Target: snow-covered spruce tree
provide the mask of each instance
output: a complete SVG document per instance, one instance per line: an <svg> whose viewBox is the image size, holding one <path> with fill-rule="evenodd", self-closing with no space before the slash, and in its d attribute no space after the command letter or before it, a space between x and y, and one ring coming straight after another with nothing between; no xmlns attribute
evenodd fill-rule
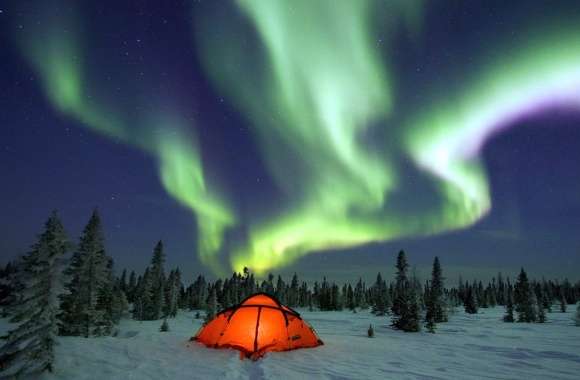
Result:
<svg viewBox="0 0 580 380"><path fill-rule="evenodd" d="M83 336L88 337L93 336L110 335L113 325L110 305L111 301L113 281L112 266L112 259L106 255L100 218L97 210L95 210L83 232L77 249L73 256L69 267L65 273L71 279L66 285L67 293L61 297L60 333L64 335Z"/></svg>
<svg viewBox="0 0 580 380"><path fill-rule="evenodd" d="M55 336L58 330L57 317L59 310L59 304L58 297L62 289L62 268L65 255L68 249L68 243L64 229L55 211L46 222L45 229L29 253L22 258L22 269L19 273L20 280L24 286L19 290L18 301L11 306L14 318L21 322L16 329L9 332L5 343L0 349L0 377L7 378L13 378L29 374L35 374L46 370L52 371L55 359L53 349L55 342Z"/></svg>
<svg viewBox="0 0 580 380"><path fill-rule="evenodd" d="M514 316L513 291L511 287L511 286L507 287L506 288L506 296L505 294L506 302L506 313L503 318L503 322L513 323L515 320Z"/></svg>
<svg viewBox="0 0 580 380"><path fill-rule="evenodd" d="M535 310L535 305L532 299L532 292L533 292L529 283L527 275L522 267L514 289L514 302L516 307L516 311L518 315L517 322L535 322L537 317Z"/></svg>

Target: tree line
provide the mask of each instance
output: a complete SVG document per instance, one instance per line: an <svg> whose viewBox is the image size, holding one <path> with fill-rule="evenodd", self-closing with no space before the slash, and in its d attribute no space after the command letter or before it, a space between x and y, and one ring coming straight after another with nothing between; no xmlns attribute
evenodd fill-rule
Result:
<svg viewBox="0 0 580 380"><path fill-rule="evenodd" d="M573 285L570 281L529 280L523 267L514 284L500 273L485 285L482 281L464 281L460 278L457 287L446 287L439 258L434 258L430 280L422 282L412 273L404 250L398 253L395 265L395 280L387 282L379 272L374 283L367 285L361 277L355 282L340 285L325 278L310 284L300 280L296 272L288 283L279 275L268 274L263 280L258 280L248 268L227 278L209 281L201 274L188 285L183 283L180 268L175 268L166 273L164 247L161 240L155 245L150 264L141 275L124 270L116 277L113 260L106 252L100 215L96 209L92 214L74 250L55 211L50 215L38 240L24 256L0 269L0 303L2 315L19 325L4 337L5 343L0 349L0 369L6 377L52 370L54 359L53 347L57 335L91 337L116 335L119 319L129 315L136 320L163 320L161 331L169 330L167 319L175 317L180 310L195 310L199 319L204 311L205 322L211 320L219 310L237 304L257 291L271 294L284 304L310 310L331 311L347 309L354 313L367 310L379 317L389 318L392 328L408 332L418 332L423 327L434 334L438 324L447 322L460 306L466 313L475 314L482 308L505 306L504 322L547 322L547 315L555 308L562 312L580 300L580 281ZM574 320L580 326L580 303ZM375 333L370 325L369 336Z"/></svg>

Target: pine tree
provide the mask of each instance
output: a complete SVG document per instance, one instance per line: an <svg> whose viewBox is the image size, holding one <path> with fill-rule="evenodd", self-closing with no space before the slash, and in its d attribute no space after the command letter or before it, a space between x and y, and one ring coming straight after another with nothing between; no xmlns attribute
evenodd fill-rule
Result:
<svg viewBox="0 0 580 380"><path fill-rule="evenodd" d="M504 323L505 322L512 323L515 321L514 316L513 292L511 288L512 287L508 287L506 291L507 295L506 296L506 313L503 318Z"/></svg>
<svg viewBox="0 0 580 380"><path fill-rule="evenodd" d="M47 370L52 372L55 359L53 349L56 334L58 329L57 318L59 307L58 297L62 287L62 263L69 246L64 229L56 213L52 213L45 225L45 230L40 236L38 242L34 245L29 253L22 258L22 270L18 273L24 287L18 291L18 301L11 306L15 320L21 321L17 328L9 332L5 343L0 349L0 376L8 378L19 377L23 375L36 374Z"/></svg>
<svg viewBox="0 0 580 380"><path fill-rule="evenodd" d="M97 210L95 210L84 230L77 250L74 254L66 273L70 280L66 285L67 293L61 297L60 333L64 335L78 335L87 337L109 334L112 326L110 322L111 318L109 304L109 298L113 280L112 271L112 261L105 253L101 222Z"/></svg>

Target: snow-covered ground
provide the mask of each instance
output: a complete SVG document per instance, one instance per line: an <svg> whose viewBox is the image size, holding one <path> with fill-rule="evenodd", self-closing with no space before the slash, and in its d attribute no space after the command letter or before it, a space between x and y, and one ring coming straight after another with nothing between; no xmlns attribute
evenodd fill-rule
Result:
<svg viewBox="0 0 580 380"><path fill-rule="evenodd" d="M262 360L255 362L240 359L237 351L209 349L196 343L188 341L201 325L201 321L193 318L193 313L182 313L175 319L169 321L171 332L159 333L160 322L138 322L124 319L117 337L83 339L70 337L62 338L58 347L56 373L41 376L42 380L69 379L156 379L442 379L580 379L580 327L573 326L571 306L566 314L556 312L548 314L549 324L509 324L501 322L503 308L483 309L480 315L467 315L462 312L452 316L449 323L439 325L437 334L422 333L404 333L390 329L387 317L376 317L367 312L302 312L303 317L315 328L325 345L317 348L269 354ZM370 322L375 326L375 338L369 339L365 334ZM2 320L0 334L5 331L9 324Z"/></svg>

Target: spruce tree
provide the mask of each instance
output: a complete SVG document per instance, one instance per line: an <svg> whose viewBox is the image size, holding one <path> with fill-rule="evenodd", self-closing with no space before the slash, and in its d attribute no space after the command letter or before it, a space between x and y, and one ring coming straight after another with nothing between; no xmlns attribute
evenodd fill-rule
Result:
<svg viewBox="0 0 580 380"><path fill-rule="evenodd" d="M40 235L37 243L33 245L31 251L22 258L22 265L19 274L20 280L24 286L18 290L18 301L11 306L14 320L20 321L18 327L8 333L5 343L0 349L0 377L12 378L39 373L45 371L52 371L55 359L53 348L58 328L57 319L59 308L58 296L62 288L62 264L68 248L68 243L64 229L56 213L54 211L46 223L44 232Z"/></svg>
<svg viewBox="0 0 580 380"><path fill-rule="evenodd" d="M506 299L506 313L503 318L504 323L505 322L512 323L515 321L514 315L513 292L511 288L512 287L507 287L506 294L507 292Z"/></svg>
<svg viewBox="0 0 580 380"><path fill-rule="evenodd" d="M540 291L537 296L535 302L536 302L536 306L535 308L537 312L537 322L540 323L545 323L547 319L546 317L546 313L543 304L544 306L543 295L541 291Z"/></svg>
<svg viewBox="0 0 580 380"><path fill-rule="evenodd" d="M21 266L15 262L8 262L4 269L0 270L0 318L4 318L8 317L10 313L10 309L9 305L15 304L18 300L16 298L23 286L18 275Z"/></svg>
<svg viewBox="0 0 580 380"><path fill-rule="evenodd" d="M402 315L404 316L403 321L405 322L401 329L406 332L416 332L420 331L421 327L420 322L420 305L419 296L417 292L417 288L412 286L409 293L409 304L408 311Z"/></svg>
<svg viewBox="0 0 580 380"><path fill-rule="evenodd" d="M125 292L129 303L133 303L135 298L135 293L137 285L136 276L135 272L131 270L131 273L129 277L129 281L127 286L127 290Z"/></svg>
<svg viewBox="0 0 580 380"><path fill-rule="evenodd" d="M299 292L299 283L297 273L294 273L288 293L288 297L287 301L288 306L293 307L294 307L298 306Z"/></svg>
<svg viewBox="0 0 580 380"><path fill-rule="evenodd" d="M425 329L426 327L427 331L431 333L435 333L436 322L435 319L435 306L434 297L431 295L432 285L430 290L429 288L429 293L426 300Z"/></svg>
<svg viewBox="0 0 580 380"><path fill-rule="evenodd" d="M408 265L404 251L400 251L397 258L397 262L396 266L397 270L396 278L395 297L392 308L393 315L392 320L392 326L396 329L402 330L406 332L415 332L420 330L420 318L419 314L420 306L417 291L416 280L410 281L407 276Z"/></svg>
<svg viewBox="0 0 580 380"><path fill-rule="evenodd" d="M87 337L91 336L106 335L111 332L110 298L113 278L112 271L112 260L105 254L104 242L100 218L97 210L95 210L83 232L78 247L73 256L66 273L70 280L66 285L67 293L61 297L60 333L64 335L78 335Z"/></svg>
<svg viewBox="0 0 580 380"><path fill-rule="evenodd" d="M100 312L100 318L95 321L95 328L94 335L96 336L111 335L114 330L114 326L116 323L114 314L115 314L114 306L116 302L115 283L113 275L113 262L111 258L107 258L108 260L105 280L98 292L96 309Z"/></svg>
<svg viewBox="0 0 580 380"><path fill-rule="evenodd" d="M575 324L576 326L580 326L580 302L579 300L577 307L576 314L574 318Z"/></svg>
<svg viewBox="0 0 580 380"><path fill-rule="evenodd" d="M529 283L527 275L522 267L516 283L514 291L514 298L516 309L518 316L517 322L535 322L536 320L535 306L532 299L532 290Z"/></svg>
<svg viewBox="0 0 580 380"><path fill-rule="evenodd" d="M387 314L387 307L388 309L387 300L387 291L386 284L382 277L380 273L378 273L376 281L373 287L373 294L374 292L372 309L372 313L378 316L383 316Z"/></svg>
<svg viewBox="0 0 580 380"><path fill-rule="evenodd" d="M215 287L212 287L206 308L205 323L207 323L211 321L215 316L217 312L217 296Z"/></svg>
<svg viewBox="0 0 580 380"><path fill-rule="evenodd" d="M392 308L392 312L395 318L399 317L401 314L402 303L408 302L408 298L406 294L409 283L407 277L408 264L406 259L405 252L401 250L398 254L396 266L397 271L396 275L396 279L394 297Z"/></svg>
<svg viewBox="0 0 580 380"><path fill-rule="evenodd" d="M566 313L567 309L567 304L565 295L562 285L560 288L559 302L560 300L560 310L562 313Z"/></svg>
<svg viewBox="0 0 580 380"><path fill-rule="evenodd" d="M165 255L163 251L163 244L160 240L155 247L150 267L150 286L151 298L149 303L145 305L146 320L159 320L163 315L165 300L165 276L164 271Z"/></svg>
<svg viewBox="0 0 580 380"><path fill-rule="evenodd" d="M117 324L126 312L128 309L128 301L125 292L122 291L120 285L116 284L113 289L113 293L111 303L111 313L112 319L114 324Z"/></svg>
<svg viewBox="0 0 580 380"><path fill-rule="evenodd" d="M118 283L119 289L126 293L128 285L127 282L127 270L125 269L123 269L121 276L119 279Z"/></svg>
<svg viewBox="0 0 580 380"><path fill-rule="evenodd" d="M477 314L479 306L477 302L477 299L475 291L475 286L467 285L466 290L465 302L464 303L465 312L469 314Z"/></svg>
<svg viewBox="0 0 580 380"><path fill-rule="evenodd" d="M150 273L148 268L146 268L143 276L142 276L140 281L138 281L135 289L134 296L133 318L137 320L147 320L147 307L151 304L152 294L152 282Z"/></svg>
<svg viewBox="0 0 580 380"><path fill-rule="evenodd" d="M166 317L170 317L174 318L177 313L179 295L180 285L180 280L178 279L176 271L172 269L165 285L165 293L164 314Z"/></svg>
<svg viewBox="0 0 580 380"><path fill-rule="evenodd" d="M440 264L438 257L435 257L433 264L431 284L429 291L430 302L432 303L433 311L433 319L435 323L447 322L448 319L446 314L446 310L444 298L444 289L441 265Z"/></svg>

